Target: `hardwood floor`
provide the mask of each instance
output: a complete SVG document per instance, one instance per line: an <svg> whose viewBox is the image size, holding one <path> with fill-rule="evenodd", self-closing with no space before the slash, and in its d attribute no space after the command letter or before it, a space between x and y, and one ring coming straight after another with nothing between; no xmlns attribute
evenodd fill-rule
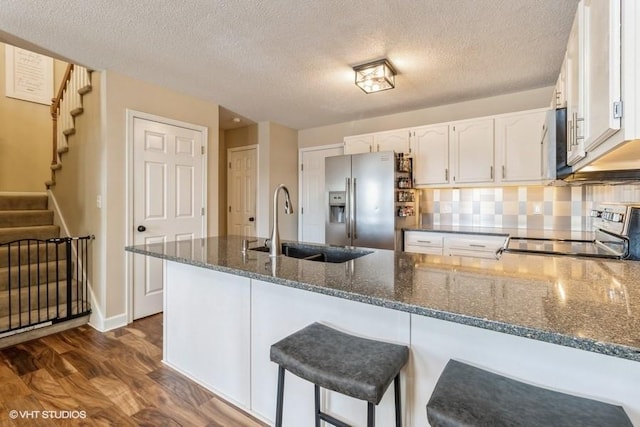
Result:
<svg viewBox="0 0 640 427"><path fill-rule="evenodd" d="M230 426L254 427L266 425L228 404L197 384L162 364L162 315L156 315L136 321L130 325L105 333L100 333L87 325L0 350L0 426Z"/></svg>

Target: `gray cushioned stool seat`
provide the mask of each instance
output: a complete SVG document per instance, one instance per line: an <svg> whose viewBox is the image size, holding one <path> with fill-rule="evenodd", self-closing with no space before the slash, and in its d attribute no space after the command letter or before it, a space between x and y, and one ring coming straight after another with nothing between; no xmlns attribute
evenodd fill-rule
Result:
<svg viewBox="0 0 640 427"><path fill-rule="evenodd" d="M527 384L450 359L437 383L433 393L427 405L427 416L431 427L444 426L513 426L596 427L633 426L622 407L546 389Z"/></svg>
<svg viewBox="0 0 640 427"><path fill-rule="evenodd" d="M319 323L314 323L272 345L270 353L271 360L292 373L324 388L376 404L380 402L387 388L404 365L408 358L408 347L357 337L339 331Z"/></svg>

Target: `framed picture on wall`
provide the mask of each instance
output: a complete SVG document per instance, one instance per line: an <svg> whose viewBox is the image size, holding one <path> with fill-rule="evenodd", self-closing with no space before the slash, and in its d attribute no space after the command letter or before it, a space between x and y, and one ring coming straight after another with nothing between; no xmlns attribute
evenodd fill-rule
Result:
<svg viewBox="0 0 640 427"><path fill-rule="evenodd" d="M53 95L53 59L49 57L23 49L12 46L5 45L5 61L6 71L5 75L6 83L6 96L22 100L43 104L50 105Z"/></svg>

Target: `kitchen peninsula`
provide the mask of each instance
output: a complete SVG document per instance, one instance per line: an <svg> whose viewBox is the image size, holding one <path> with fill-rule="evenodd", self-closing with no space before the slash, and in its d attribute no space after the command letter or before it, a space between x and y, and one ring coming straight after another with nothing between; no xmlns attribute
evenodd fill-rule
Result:
<svg viewBox="0 0 640 427"><path fill-rule="evenodd" d="M277 366L269 361L269 346L283 337L317 320L355 334L410 345L411 358L403 373L404 420L407 426L426 426L425 405L446 362L453 358L536 385L622 405L634 424L640 425L640 262L504 253L500 259L423 255L380 250L343 263L325 263L286 257L270 258L267 253L252 251L242 252L242 238L233 236L130 247L129 252L166 259L164 322L164 362L247 411L272 424L274 415ZM284 426L313 425L313 385L293 376L286 377ZM366 411L361 402L324 390L324 408L347 422L363 426ZM388 425L393 416L393 395L388 392L378 409L378 425Z"/></svg>

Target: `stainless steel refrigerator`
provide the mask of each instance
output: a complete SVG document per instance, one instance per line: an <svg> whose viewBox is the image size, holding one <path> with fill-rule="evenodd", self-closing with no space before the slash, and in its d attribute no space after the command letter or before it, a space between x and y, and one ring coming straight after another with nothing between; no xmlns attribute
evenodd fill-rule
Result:
<svg viewBox="0 0 640 427"><path fill-rule="evenodd" d="M391 151L329 157L325 159L326 220L325 225L327 244L385 249L395 249L395 207L394 203L395 173L395 154Z"/></svg>

